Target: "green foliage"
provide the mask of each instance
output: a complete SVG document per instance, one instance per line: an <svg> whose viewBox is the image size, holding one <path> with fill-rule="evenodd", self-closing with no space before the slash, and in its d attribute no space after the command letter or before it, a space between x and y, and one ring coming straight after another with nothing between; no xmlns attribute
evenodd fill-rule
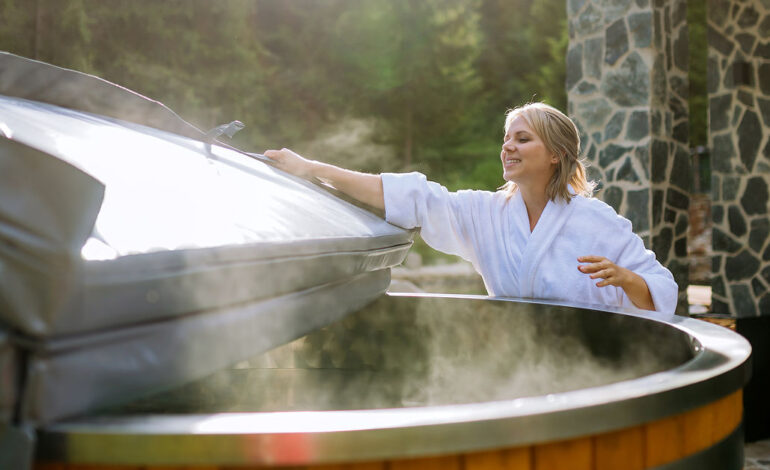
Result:
<svg viewBox="0 0 770 470"><path fill-rule="evenodd" d="M481 36L479 57L476 64L482 83L479 99L481 110L474 124L473 141L478 152L469 153L464 165L459 164L447 182L451 188L470 187L484 189L494 189L502 184L499 156L505 111L531 101L544 101L561 109L566 109L566 91L564 86L566 74L565 58L568 43L566 5L564 0L483 0L479 6Z"/></svg>
<svg viewBox="0 0 770 470"><path fill-rule="evenodd" d="M499 156L505 110L536 98L565 108L564 60L567 41L565 0L249 0L0 0L0 49L97 75L160 101L203 130L238 118L248 126L235 137L235 144L252 151L287 146L309 156L367 171L420 170L452 189L474 188L495 190L502 183Z"/></svg>
<svg viewBox="0 0 770 470"><path fill-rule="evenodd" d="M534 100L547 102L555 107L566 110L567 100L565 85L566 77L565 60L568 43L568 33L565 0L539 0L532 3L530 10L530 17L528 37L533 40L531 44L532 63L536 65L527 77L527 81L530 92L534 94Z"/></svg>
<svg viewBox="0 0 770 470"><path fill-rule="evenodd" d="M0 0L0 50L10 51L23 56L34 57L35 53L35 19L34 11L29 6L31 2L27 0Z"/></svg>
<svg viewBox="0 0 770 470"><path fill-rule="evenodd" d="M95 44L94 65L99 75L162 101L196 124L206 128L231 119L233 115L253 114L252 105L259 92L252 84L261 80L251 72L257 66L260 49L254 39L249 20L256 13L252 3L245 1L216 2L183 0L156 2L145 1L89 0L90 23Z"/></svg>
<svg viewBox="0 0 770 470"><path fill-rule="evenodd" d="M52 63L65 65L78 70L88 72L92 71L91 64L92 50L90 29L83 0L71 0L63 3L51 0L0 0L0 49Z"/></svg>
<svg viewBox="0 0 770 470"><path fill-rule="evenodd" d="M360 115L376 115L389 123L387 135L383 136L401 156L403 168L425 165L436 172L459 157L454 150L468 136L467 129L475 116L474 103L480 85L474 65L478 50L479 35L474 2L467 0L454 0L413 2L406 0L383 2L379 0L351 1L337 24L337 49L348 73L345 80L346 88L355 97L351 111Z"/></svg>
<svg viewBox="0 0 770 470"><path fill-rule="evenodd" d="M414 238L414 242L411 248L412 251L420 255L421 263L424 265L449 264L456 263L463 260L461 258L453 255L451 255L435 250L426 244L426 243L418 233Z"/></svg>

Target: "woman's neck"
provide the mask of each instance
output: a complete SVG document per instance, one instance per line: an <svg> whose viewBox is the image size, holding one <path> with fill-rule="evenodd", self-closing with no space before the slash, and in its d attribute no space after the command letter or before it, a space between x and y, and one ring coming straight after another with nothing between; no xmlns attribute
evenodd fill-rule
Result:
<svg viewBox="0 0 770 470"><path fill-rule="evenodd" d="M548 202L548 198L544 187L535 189L529 188L519 187L527 212L529 223L530 232L532 232L537 224Z"/></svg>

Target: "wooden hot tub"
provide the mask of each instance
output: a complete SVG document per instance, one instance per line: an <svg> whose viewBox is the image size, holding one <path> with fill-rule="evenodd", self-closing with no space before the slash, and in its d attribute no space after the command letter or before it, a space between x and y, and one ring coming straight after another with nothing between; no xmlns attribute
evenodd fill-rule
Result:
<svg viewBox="0 0 770 470"><path fill-rule="evenodd" d="M483 469L741 469L743 461L741 390L748 377L750 346L742 337L724 328L689 318L648 316L575 306L463 296L385 295L370 306L326 328L198 382L95 415L49 425L38 432L37 470L130 469L219 469L291 466L297 468L392 469L412 468Z"/></svg>

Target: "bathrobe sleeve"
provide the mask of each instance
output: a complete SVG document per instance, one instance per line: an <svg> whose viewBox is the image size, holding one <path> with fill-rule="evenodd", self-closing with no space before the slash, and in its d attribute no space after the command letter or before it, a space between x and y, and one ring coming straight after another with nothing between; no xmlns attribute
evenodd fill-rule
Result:
<svg viewBox="0 0 770 470"><path fill-rule="evenodd" d="M466 191L450 192L444 187L436 183L428 181L424 175L415 172L402 174L385 173L381 174L383 185L386 221L407 229L421 227L421 235L427 244L437 250L462 257L476 265L477 261L474 248L475 230L474 216L484 211L474 210L474 205L478 205L481 191Z"/></svg>
<svg viewBox="0 0 770 470"><path fill-rule="evenodd" d="M658 262L653 251L645 249L642 241L632 230L631 222L622 217L618 216L617 221L616 233L619 240L623 240L623 246L616 263L619 266L629 269L643 278L648 287L652 297L656 311L673 314L676 308L678 295L678 287L670 271ZM622 307L633 307L631 300L623 292L622 299Z"/></svg>

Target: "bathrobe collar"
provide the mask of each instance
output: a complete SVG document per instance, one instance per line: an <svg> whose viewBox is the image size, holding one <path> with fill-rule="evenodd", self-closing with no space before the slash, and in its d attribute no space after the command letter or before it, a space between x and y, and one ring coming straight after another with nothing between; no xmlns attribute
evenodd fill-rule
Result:
<svg viewBox="0 0 770 470"><path fill-rule="evenodd" d="M535 286L534 282L543 257L547 253L556 236L561 232L562 228L569 218L576 204L574 200L570 203L561 200L557 201L548 201L534 229L529 235L526 246L522 251L522 257L519 272L519 288L521 297L534 297ZM517 217L525 230L529 233L529 224L526 207L520 194L517 194ZM543 269L564 269L566 264L557 266L544 266ZM576 260L564 260L565 263L576 263ZM569 186L570 194L575 194L574 190Z"/></svg>

